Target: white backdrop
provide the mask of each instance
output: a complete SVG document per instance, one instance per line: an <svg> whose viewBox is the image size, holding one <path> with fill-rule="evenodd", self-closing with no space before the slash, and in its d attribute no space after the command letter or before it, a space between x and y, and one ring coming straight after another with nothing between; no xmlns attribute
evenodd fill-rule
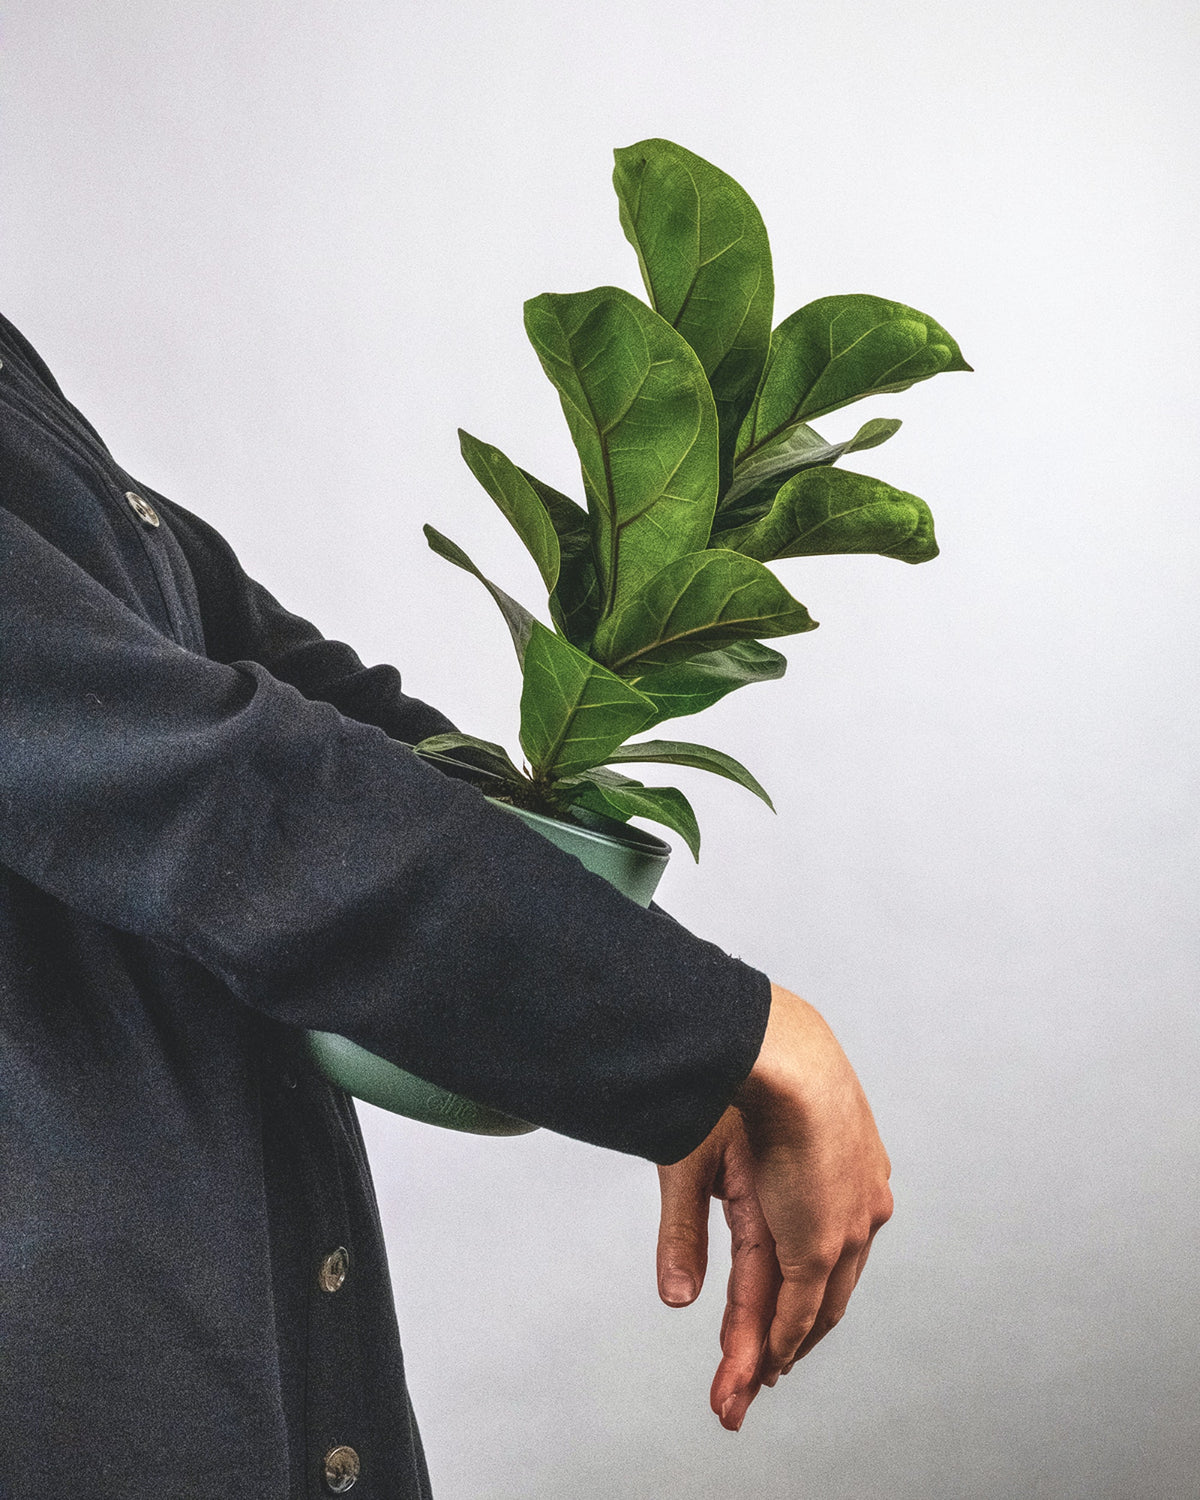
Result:
<svg viewBox="0 0 1200 1500"><path fill-rule="evenodd" d="M895 1163L896 1211L841 1329L727 1435L707 1410L726 1259L694 1309L668 1312L654 1297L654 1169L544 1133L506 1143L455 1137L365 1109L410 1374L439 1500L643 1500L646 1496L835 1500L1195 1500L1198 1488L1196 962L1196 118L1197 10L1182 0L817 5L754 0L570 7L538 0L471 5L398 0L12 1L0 8L0 306L27 333L128 470L212 520L282 601L374 660L390 660L464 727L515 746L517 675L500 621L481 589L425 550L419 524L431 519L516 594L536 598L534 570L457 456L461 424L564 488L579 488L559 407L520 328L525 297L613 282L640 289L608 180L612 147L663 134L730 170L761 206L775 249L779 316L821 294L865 290L916 305L950 328L974 368L819 423L834 438L875 413L906 419L897 438L852 464L924 496L936 514L943 556L918 569L876 558L795 560L780 571L823 628L789 642L786 680L736 694L696 723L695 736L743 758L776 796L778 817L730 784L685 772L706 839L700 868L678 853L662 899L682 920L806 995L826 1013L860 1071Z"/></svg>

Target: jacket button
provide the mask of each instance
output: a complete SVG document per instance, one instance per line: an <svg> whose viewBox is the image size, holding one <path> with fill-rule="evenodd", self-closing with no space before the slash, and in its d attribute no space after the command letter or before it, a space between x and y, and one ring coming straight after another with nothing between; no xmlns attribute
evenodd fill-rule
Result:
<svg viewBox="0 0 1200 1500"><path fill-rule="evenodd" d="M159 517L155 511L141 496L134 492L127 492L125 497L131 508L140 519L148 525L156 528L160 525Z"/></svg>
<svg viewBox="0 0 1200 1500"><path fill-rule="evenodd" d="M343 1247L339 1246L323 1257L318 1274L318 1284L321 1290L332 1293L340 1289L346 1278L349 1261L348 1251Z"/></svg>
<svg viewBox="0 0 1200 1500"><path fill-rule="evenodd" d="M323 1475L325 1484L330 1493L339 1494L347 1492L355 1484L360 1472L360 1461L355 1449L345 1445L333 1448L326 1453L323 1463Z"/></svg>

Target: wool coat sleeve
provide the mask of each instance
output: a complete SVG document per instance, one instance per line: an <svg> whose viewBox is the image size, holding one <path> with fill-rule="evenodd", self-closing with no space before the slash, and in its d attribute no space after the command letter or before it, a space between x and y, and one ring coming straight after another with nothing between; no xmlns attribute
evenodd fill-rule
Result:
<svg viewBox="0 0 1200 1500"><path fill-rule="evenodd" d="M658 913L640 909L466 785L445 778L396 741L447 728L448 720L403 694L393 668L364 668L348 647L326 641L247 578L215 531L166 501L161 510L190 562L208 646L191 650L144 618L33 517L0 507L0 862L77 911L204 965L244 1004L291 1026L335 1031L438 1084L570 1136L663 1162L679 1159L704 1137L753 1063L764 1032L770 992L766 977Z"/></svg>

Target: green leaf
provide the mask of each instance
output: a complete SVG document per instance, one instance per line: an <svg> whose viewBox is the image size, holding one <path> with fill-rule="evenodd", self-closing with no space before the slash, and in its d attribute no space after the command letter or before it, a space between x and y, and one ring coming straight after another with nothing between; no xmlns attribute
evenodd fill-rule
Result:
<svg viewBox="0 0 1200 1500"><path fill-rule="evenodd" d="M560 567L557 583L550 597L551 614L557 627L573 644L586 651L590 645L600 613L600 594L591 544L590 523L587 511L572 500L526 471L520 471L541 500L558 537Z"/></svg>
<svg viewBox="0 0 1200 1500"><path fill-rule="evenodd" d="M788 478L807 468L832 464L845 454L879 446L896 433L902 424L900 420L875 418L862 425L852 438L837 444L829 443L804 422L794 424L736 468L731 485L721 500L719 522L724 523L731 514L756 508L765 509L776 491Z"/></svg>
<svg viewBox="0 0 1200 1500"><path fill-rule="evenodd" d="M901 391L942 371L970 371L954 339L934 320L908 306L863 294L823 297L797 311L776 328L755 402L742 427L737 444L737 464L746 461L799 421L808 421L870 395Z"/></svg>
<svg viewBox="0 0 1200 1500"><path fill-rule="evenodd" d="M641 665L638 672L628 679L655 705L656 714L649 728L668 719L685 716L704 710L732 691L752 683L778 679L784 675L788 661L781 653L756 641L740 641L720 650L704 652L679 662L652 666Z"/></svg>
<svg viewBox="0 0 1200 1500"><path fill-rule="evenodd" d="M725 548L713 548L681 558L661 570L598 629L593 649L596 656L617 672L629 673L640 658L658 664L742 640L789 635L817 628L805 607L796 601L770 570L754 559Z"/></svg>
<svg viewBox="0 0 1200 1500"><path fill-rule="evenodd" d="M769 241L759 210L739 183L704 159L667 140L649 139L615 152L614 180L623 231L636 251L652 307L680 332L697 354L714 394L719 419L722 485L728 480L738 431L751 404L769 349L774 291Z"/></svg>
<svg viewBox="0 0 1200 1500"><path fill-rule="evenodd" d="M525 303L525 327L549 378L556 385L581 463L588 505L603 615L671 560L706 545L714 516L718 474L718 432L713 396L696 355L683 338L645 304L618 288L600 288L577 294L544 294Z"/></svg>
<svg viewBox="0 0 1200 1500"><path fill-rule="evenodd" d="M508 625L519 660L523 661L532 626L536 622L532 613L485 577L459 546L427 524L423 528L428 544L436 553L477 578L490 593L500 609Z"/></svg>
<svg viewBox="0 0 1200 1500"><path fill-rule="evenodd" d="M449 732L427 737L414 747L416 753L435 761L446 759L484 772L493 777L511 782L520 782L526 779L501 745L457 732Z"/></svg>
<svg viewBox="0 0 1200 1500"><path fill-rule="evenodd" d="M608 756L609 764L642 763L651 762L683 765L712 772L732 780L755 794L774 810L772 800L761 785L745 767L733 757L712 748L692 743L667 740L655 740L627 744Z"/></svg>
<svg viewBox="0 0 1200 1500"><path fill-rule="evenodd" d="M548 591L554 590L560 572L560 549L556 530L541 498L519 469L498 449L459 429L460 448L464 458L473 473L511 524L535 561Z"/></svg>
<svg viewBox="0 0 1200 1500"><path fill-rule="evenodd" d="M695 860L699 862L700 832L694 811L684 794L674 787L645 787L633 782L615 786L606 781L600 785L598 781L576 793L572 801L591 810L623 821L633 816L640 816L663 824L682 836Z"/></svg>
<svg viewBox="0 0 1200 1500"><path fill-rule="evenodd" d="M722 543L765 561L790 557L829 554L875 553L914 564L932 559L938 552L932 516L924 500L870 477L840 469L822 467L804 471L781 487L769 512L759 520L721 535Z"/></svg>
<svg viewBox="0 0 1200 1500"><path fill-rule="evenodd" d="M634 688L534 620L524 662L524 678L521 702L521 743L536 778L565 777L603 763L621 743L650 725L655 715L654 705Z"/></svg>
<svg viewBox="0 0 1200 1500"><path fill-rule="evenodd" d="M645 785L636 779L612 770L608 767L597 766L567 778L556 778L555 785L556 792L565 793L592 783L605 787L640 786Z"/></svg>

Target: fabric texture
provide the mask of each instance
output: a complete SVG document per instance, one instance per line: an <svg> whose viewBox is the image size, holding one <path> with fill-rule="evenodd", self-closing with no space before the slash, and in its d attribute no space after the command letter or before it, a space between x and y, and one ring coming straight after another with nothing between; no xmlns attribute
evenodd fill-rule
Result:
<svg viewBox="0 0 1200 1500"><path fill-rule="evenodd" d="M770 1001L767 978L656 911L643 911L480 795L423 763L406 745L453 725L404 691L393 666L366 667L346 644L328 640L245 575L228 544L206 523L125 473L22 336L0 317L0 1237L9 1273L0 1302L0 1500L30 1497L287 1500L324 1494L323 1455L340 1444L359 1453L361 1500L413 1500L431 1493L406 1387L379 1220L353 1102L307 1063L303 1028L339 1032L433 1082L580 1140L664 1162L680 1159L711 1129L759 1051ZM322 1257L340 1246L349 1253L345 1284L328 1292L317 1281Z"/></svg>

